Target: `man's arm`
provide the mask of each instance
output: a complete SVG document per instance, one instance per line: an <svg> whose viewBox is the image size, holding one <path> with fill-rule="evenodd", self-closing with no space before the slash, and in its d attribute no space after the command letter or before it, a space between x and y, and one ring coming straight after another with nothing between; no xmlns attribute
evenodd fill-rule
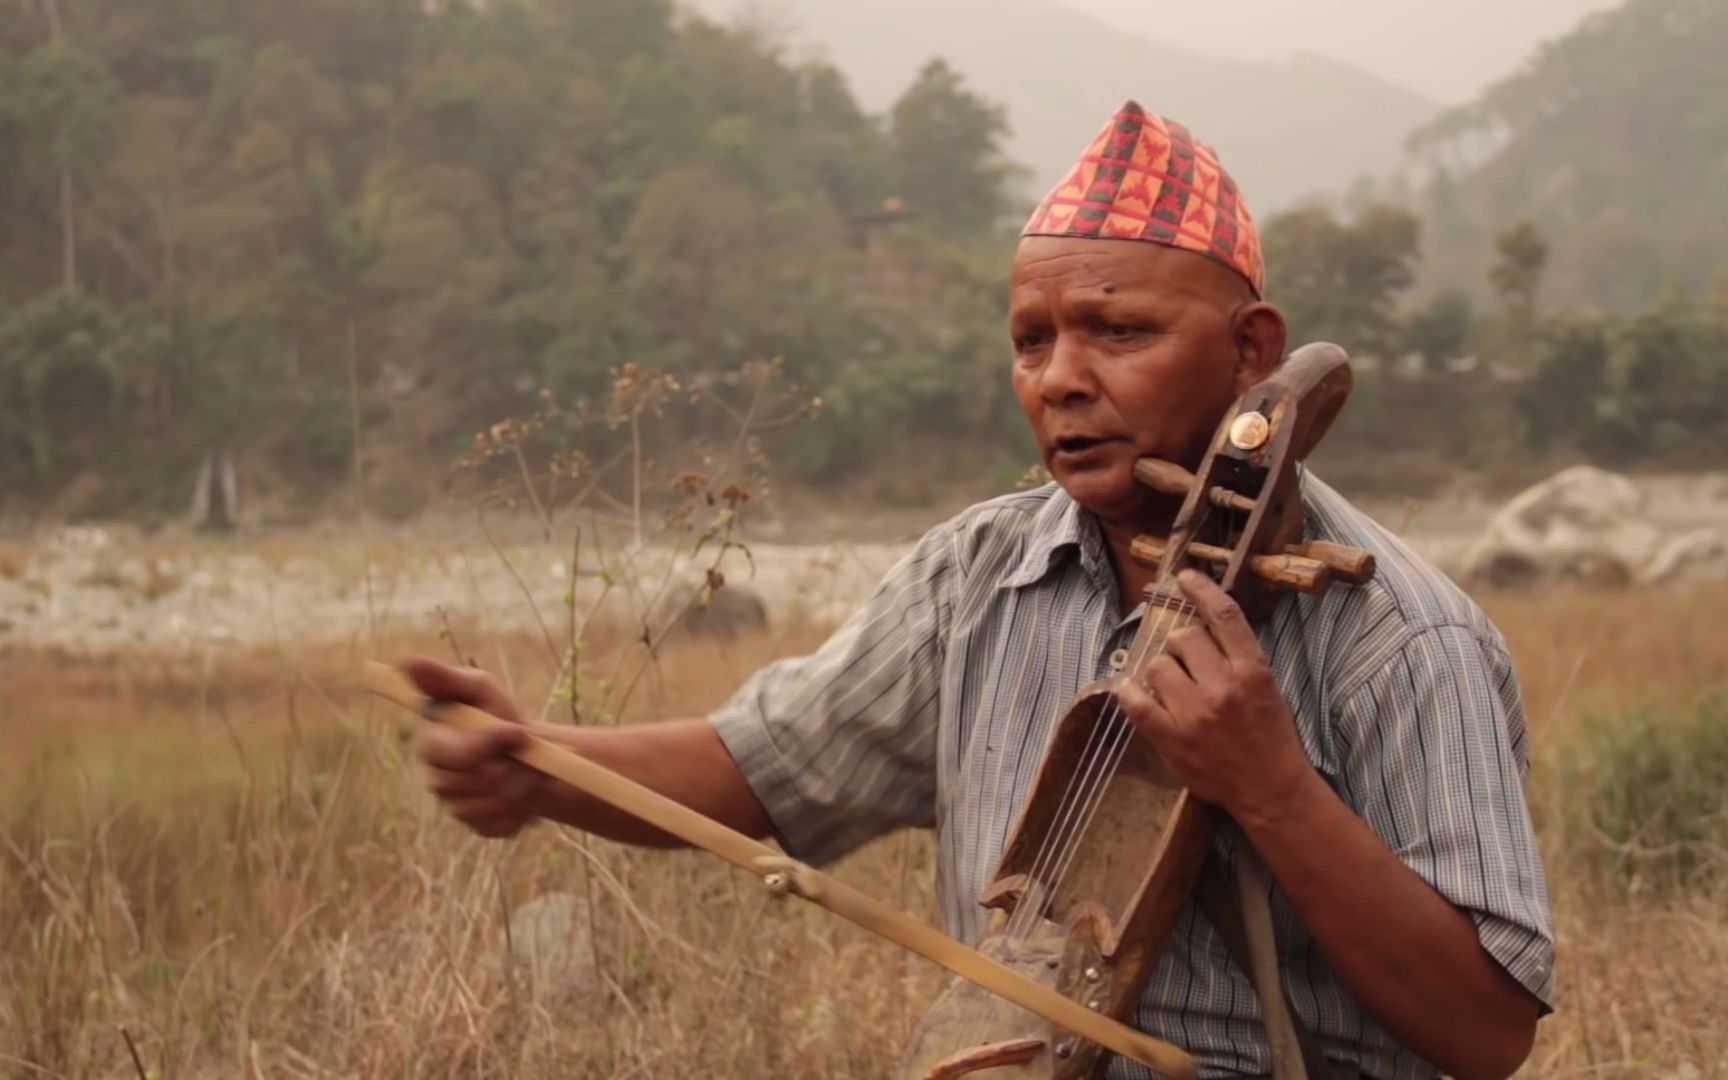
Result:
<svg viewBox="0 0 1728 1080"><path fill-rule="evenodd" d="M893 828L932 823L936 807L935 746L947 620L959 571L961 519L934 528L885 577L871 598L812 654L768 663L706 720L688 720L612 729L536 727L532 730L736 830L761 839L772 832L793 856L818 866ZM673 839L515 762L510 753L522 745L530 729L504 727L480 737L425 724L418 749L429 770L429 785L456 817L484 836L510 836L540 815L624 842L672 846ZM463 701L509 721L519 720L516 705L489 676L417 658L401 665L404 673L433 698Z"/></svg>
<svg viewBox="0 0 1728 1080"><path fill-rule="evenodd" d="M1500 966L1481 945L1474 920L1440 894L1394 854L1310 767L1283 791L1266 791L1230 809L1340 979L1389 1032L1407 1047L1461 1080L1509 1077L1530 1053L1541 1008L1537 999Z"/></svg>
<svg viewBox="0 0 1728 1080"><path fill-rule="evenodd" d="M1144 673L1146 688L1124 679L1118 693L1126 712L1153 744L1178 779L1236 819L1345 985L1392 1035L1417 1054L1464 1079L1509 1076L1529 1054L1541 1003L1484 949L1473 917L1445 897L1403 861L1331 790L1309 762L1259 644L1239 609L1208 578L1184 574L1181 586L1202 614L1205 623L1170 635L1166 654L1149 663Z"/></svg>
<svg viewBox="0 0 1728 1080"><path fill-rule="evenodd" d="M576 728L556 725L510 726L477 733L431 723L421 727L416 749L428 768L428 785L455 817L483 836L510 836L536 817L546 817L617 841L650 846L678 846L680 842L595 798L517 762L511 756L532 734L559 744L745 834L761 839L771 831L768 817L713 726L704 719L617 728ZM403 662L402 669L429 697L469 704L515 723L518 707L495 681L484 673L417 658Z"/></svg>

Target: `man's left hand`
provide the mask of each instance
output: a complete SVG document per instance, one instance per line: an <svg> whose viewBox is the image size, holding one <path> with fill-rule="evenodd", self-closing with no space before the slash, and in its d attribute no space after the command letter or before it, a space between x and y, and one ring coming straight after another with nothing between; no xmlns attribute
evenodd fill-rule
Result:
<svg viewBox="0 0 1728 1080"><path fill-rule="evenodd" d="M1198 614L1199 622L1168 634L1164 651L1145 665L1138 681L1130 675L1120 680L1116 693L1125 713L1155 749L1176 779L1203 799L1240 818L1266 810L1314 775L1266 656L1240 607L1216 584L1198 571L1183 571L1177 583Z"/></svg>

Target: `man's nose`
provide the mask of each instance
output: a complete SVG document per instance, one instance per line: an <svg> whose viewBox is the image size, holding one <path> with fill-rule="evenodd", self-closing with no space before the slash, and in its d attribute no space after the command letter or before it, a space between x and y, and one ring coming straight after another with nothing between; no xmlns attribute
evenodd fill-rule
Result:
<svg viewBox="0 0 1728 1080"><path fill-rule="evenodd" d="M1052 347L1052 352L1043 372L1040 388L1041 396L1049 405L1089 400L1097 395L1097 384L1087 351L1080 342L1067 335L1059 335Z"/></svg>

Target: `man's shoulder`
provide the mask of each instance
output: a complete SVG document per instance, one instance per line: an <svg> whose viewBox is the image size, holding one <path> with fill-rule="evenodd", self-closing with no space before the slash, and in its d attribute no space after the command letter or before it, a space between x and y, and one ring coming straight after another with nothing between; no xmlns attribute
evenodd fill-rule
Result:
<svg viewBox="0 0 1728 1080"><path fill-rule="evenodd" d="M1484 649L1503 653L1506 647L1498 629L1471 597L1448 576L1401 538L1334 490L1310 474L1303 485L1310 537L1369 551L1376 557L1376 574L1366 586L1333 590L1328 594L1330 621L1353 655L1352 670L1366 675L1422 634L1452 628L1466 632Z"/></svg>
<svg viewBox="0 0 1728 1080"><path fill-rule="evenodd" d="M1000 524L1011 529L1032 524L1032 520L1049 511L1064 508L1070 499L1064 490L1052 482L1020 491L1011 491L972 505L956 514L946 523L960 529L978 529Z"/></svg>
<svg viewBox="0 0 1728 1080"><path fill-rule="evenodd" d="M1016 547L1037 530L1049 531L1059 527L1072 503L1056 484L1050 483L1037 488L1004 494L971 505L928 530L919 542L920 546L956 545L964 549L976 548L981 543L1010 543Z"/></svg>
<svg viewBox="0 0 1728 1080"><path fill-rule="evenodd" d="M913 558L935 558L968 579L997 581L1019 569L1032 551L1052 548L1072 538L1076 506L1055 483L1032 489L1013 492L975 503L927 531L917 545Z"/></svg>

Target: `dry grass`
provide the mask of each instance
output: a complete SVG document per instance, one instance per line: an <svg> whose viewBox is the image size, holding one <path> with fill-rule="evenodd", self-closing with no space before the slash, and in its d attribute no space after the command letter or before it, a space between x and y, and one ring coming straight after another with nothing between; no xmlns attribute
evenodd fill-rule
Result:
<svg viewBox="0 0 1728 1080"><path fill-rule="evenodd" d="M0 580L16 580L22 577L28 567L28 558L25 552L17 548L0 544Z"/></svg>
<svg viewBox="0 0 1728 1080"><path fill-rule="evenodd" d="M89 661L42 653L0 656L5 742L0 769L0 1076L135 1077L122 1026L156 1076L881 1076L940 977L927 966L801 905L772 906L747 878L693 854L638 853L541 827L512 845L476 841L437 814L404 752L405 724L360 697L346 681L357 651ZM1562 956L1560 1013L1546 1022L1528 1074L1546 1076L1728 1075L1728 899L1719 894L1633 900L1599 880L1550 827L1544 837L1554 879ZM1539 760L1532 796L1543 824L1561 820L1565 797L1552 767L1583 713L1684 701L1721 684L1728 655L1713 627L1728 590L1645 595L1573 594L1503 599L1490 605L1512 639L1529 692ZM624 718L694 714L712 705L761 661L816 641L818 628L793 627L775 638L675 654L649 669L630 650L594 648L586 660L636 688ZM585 968L596 989L572 994L510 963L502 929L512 908L549 889L592 897L597 929ZM916 911L929 911L930 843L907 834L875 843L842 866L841 874ZM509 675L524 701L539 701L555 669L535 640L486 641L482 661ZM376 647L387 654L409 645L448 653L447 644L392 641Z"/></svg>

